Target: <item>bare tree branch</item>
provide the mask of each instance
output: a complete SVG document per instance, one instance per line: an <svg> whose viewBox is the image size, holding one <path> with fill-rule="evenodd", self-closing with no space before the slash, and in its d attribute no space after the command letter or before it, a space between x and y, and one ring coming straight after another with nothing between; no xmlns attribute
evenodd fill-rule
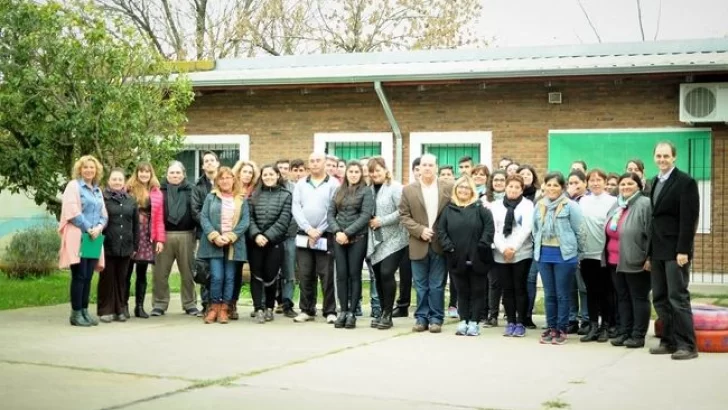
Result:
<svg viewBox="0 0 728 410"><path fill-rule="evenodd" d="M644 43L645 39L644 30L642 16L641 0L636 0L638 19L641 37L641 39Z"/></svg>
<svg viewBox="0 0 728 410"><path fill-rule="evenodd" d="M597 39L599 43L602 43L602 40L596 28L592 22L590 17L588 13L582 3L581 0L576 0L580 8L588 23Z"/></svg>
<svg viewBox="0 0 728 410"><path fill-rule="evenodd" d="M660 29L661 17L662 4L662 0L659 1L658 12L657 21L655 33L653 39L653 40L657 40Z"/></svg>

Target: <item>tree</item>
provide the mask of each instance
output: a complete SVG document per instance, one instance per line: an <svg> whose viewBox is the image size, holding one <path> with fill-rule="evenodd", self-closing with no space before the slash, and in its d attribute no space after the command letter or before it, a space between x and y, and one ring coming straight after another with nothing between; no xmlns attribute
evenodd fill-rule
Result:
<svg viewBox="0 0 728 410"><path fill-rule="evenodd" d="M181 146L185 111L193 99L190 83L181 77L173 77L160 56L140 37L117 21L109 21L91 8L83 6L84 14L72 11L57 2L49 1L42 4L26 0L0 0L0 178L0 190L7 189L14 193L25 192L34 198L37 205L46 204L57 216L60 208L59 196L71 176L71 169L75 159L84 154L93 154L107 167L130 167L141 159L151 160L158 168L170 160Z"/></svg>
<svg viewBox="0 0 728 410"><path fill-rule="evenodd" d="M405 49L448 48L482 44L474 34L473 26L481 12L480 0L248 0L220 0L211 5L205 0L96 0L102 9L111 16L119 16L132 24L157 47L158 51L172 59L209 59L260 54L283 55L323 52L362 52Z"/></svg>

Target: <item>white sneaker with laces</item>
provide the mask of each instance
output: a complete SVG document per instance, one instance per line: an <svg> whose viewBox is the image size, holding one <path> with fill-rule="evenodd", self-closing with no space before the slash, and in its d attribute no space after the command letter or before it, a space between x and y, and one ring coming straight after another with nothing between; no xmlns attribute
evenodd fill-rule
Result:
<svg viewBox="0 0 728 410"><path fill-rule="evenodd" d="M329 324L334 324L336 320L337 316L333 314L329 314L326 318L326 322Z"/></svg>
<svg viewBox="0 0 728 410"><path fill-rule="evenodd" d="M297 323L303 323L308 321L312 321L314 318L303 312L301 312L292 320Z"/></svg>

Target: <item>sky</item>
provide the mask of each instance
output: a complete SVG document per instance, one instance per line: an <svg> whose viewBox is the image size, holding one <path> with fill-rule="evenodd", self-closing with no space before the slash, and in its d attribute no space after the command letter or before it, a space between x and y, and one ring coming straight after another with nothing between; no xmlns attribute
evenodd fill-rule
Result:
<svg viewBox="0 0 728 410"><path fill-rule="evenodd" d="M491 45L497 47L598 43L576 0L482 0L483 14L478 25L478 33L488 38L496 38ZM654 38L657 25L658 10L662 4L659 30L657 40L665 40L728 37L728 0L641 0L645 38L648 42ZM603 42L628 42L641 41L637 12L637 0L582 0L582 4L589 14Z"/></svg>

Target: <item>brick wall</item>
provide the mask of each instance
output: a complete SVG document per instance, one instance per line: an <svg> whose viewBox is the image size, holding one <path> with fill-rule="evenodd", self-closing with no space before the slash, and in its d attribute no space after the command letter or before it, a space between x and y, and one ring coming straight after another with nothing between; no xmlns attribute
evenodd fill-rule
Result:
<svg viewBox="0 0 728 410"><path fill-rule="evenodd" d="M496 83L481 87L479 83L465 83L452 85L426 85L424 91L418 91L416 86L384 86L404 138L404 179L407 180L409 167L408 136L411 131L493 131L493 160L503 156L514 157L522 163L532 163L541 175L547 169L547 134L549 129L644 128L683 126L678 120L679 85L685 77L655 79L635 78L618 80L568 80L552 81L548 89L544 81L520 83ZM304 96L299 89L277 90L256 90L251 94L244 92L220 92L205 94L197 99L188 112L187 134L249 134L251 138L251 158L259 163L266 163L281 157L306 157L313 147L313 134L319 132L392 132L374 90L359 93L353 88L314 89ZM724 208L728 194L728 171L725 157L728 152L728 126L714 126L712 233L697 238L695 270L728 272L728 244L725 239L727 223ZM547 104L548 91L562 91L563 103L559 105Z"/></svg>

